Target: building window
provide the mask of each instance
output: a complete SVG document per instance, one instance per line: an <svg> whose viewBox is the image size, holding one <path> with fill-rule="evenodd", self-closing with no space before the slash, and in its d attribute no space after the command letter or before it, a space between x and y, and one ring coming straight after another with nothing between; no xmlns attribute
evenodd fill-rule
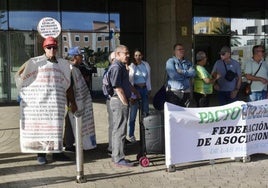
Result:
<svg viewBox="0 0 268 188"><path fill-rule="evenodd" d="M108 52L108 49L110 48L106 47L104 48L104 52Z"/></svg>
<svg viewBox="0 0 268 188"><path fill-rule="evenodd" d="M67 53L68 51L68 47L66 46L64 46L64 52Z"/></svg>
<svg viewBox="0 0 268 188"><path fill-rule="evenodd" d="M247 40L247 45L256 45L257 43L257 39L250 39L252 40Z"/></svg>
<svg viewBox="0 0 268 188"><path fill-rule="evenodd" d="M101 48L97 48L97 52L100 52L101 50Z"/></svg>
<svg viewBox="0 0 268 188"><path fill-rule="evenodd" d="M89 37L88 36L84 36L84 42L89 42Z"/></svg>
<svg viewBox="0 0 268 188"><path fill-rule="evenodd" d="M80 40L80 36L79 35L75 35L74 40L76 41L74 42L79 42Z"/></svg>
<svg viewBox="0 0 268 188"><path fill-rule="evenodd" d="M263 25L262 28L262 32L265 32L263 33L268 34L268 25Z"/></svg>
<svg viewBox="0 0 268 188"><path fill-rule="evenodd" d="M97 39L98 41L102 41L102 37L98 37Z"/></svg>
<svg viewBox="0 0 268 188"><path fill-rule="evenodd" d="M67 36L65 35L63 35L63 41L66 42L67 42Z"/></svg>
<svg viewBox="0 0 268 188"><path fill-rule="evenodd" d="M243 34L257 34L257 26L249 26L251 27L246 27L246 28L243 32Z"/></svg>

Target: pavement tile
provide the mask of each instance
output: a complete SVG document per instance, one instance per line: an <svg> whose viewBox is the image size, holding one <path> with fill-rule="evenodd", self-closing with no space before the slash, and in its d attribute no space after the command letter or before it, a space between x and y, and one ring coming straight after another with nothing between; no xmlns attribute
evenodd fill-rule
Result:
<svg viewBox="0 0 268 188"><path fill-rule="evenodd" d="M144 168L139 165L132 168L118 168L111 162L111 158L107 154L107 118L106 107L104 101L100 100L93 103L94 114L97 142L98 145L96 149L84 152L84 173L85 183L76 183L76 173L75 153L65 153L74 160L69 162L55 162L51 160L51 156L48 156L49 164L43 166L37 165L36 158L36 154L24 154L20 152L19 145L19 106L0 107L0 172L0 187L7 188L51 187L54 188L84 187L103 188L107 187L112 188L162 188L166 187L171 188L185 187L193 188L202 187L207 188L224 187L244 188L248 187L257 188L268 188L268 182L267 178L268 172L268 156L263 154L254 155L250 163L235 162L229 159L218 159L214 165L210 165L208 161L199 162L176 165L176 171L171 173L166 172L165 160L164 155L148 155L150 162L149 167ZM139 152L139 143L127 147L127 158L134 161L136 160L136 156ZM137 138L139 138L139 127L137 123L136 128Z"/></svg>

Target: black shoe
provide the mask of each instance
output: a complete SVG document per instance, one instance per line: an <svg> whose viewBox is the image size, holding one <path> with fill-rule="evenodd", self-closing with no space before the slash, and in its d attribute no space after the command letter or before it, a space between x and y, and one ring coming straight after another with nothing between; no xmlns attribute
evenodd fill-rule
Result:
<svg viewBox="0 0 268 188"><path fill-rule="evenodd" d="M37 160L38 164L43 165L48 163L47 159L46 158L46 153L38 153L37 156Z"/></svg>
<svg viewBox="0 0 268 188"><path fill-rule="evenodd" d="M125 139L125 144L130 145L128 144L133 144L127 139Z"/></svg>
<svg viewBox="0 0 268 188"><path fill-rule="evenodd" d="M108 156L112 156L112 151L108 150L107 151Z"/></svg>
<svg viewBox="0 0 268 188"><path fill-rule="evenodd" d="M43 165L48 163L47 159L45 158L47 157L37 157L38 164Z"/></svg>
<svg viewBox="0 0 268 188"><path fill-rule="evenodd" d="M56 161L71 161L71 158L65 155L63 154L65 153L53 153L52 155L52 159Z"/></svg>

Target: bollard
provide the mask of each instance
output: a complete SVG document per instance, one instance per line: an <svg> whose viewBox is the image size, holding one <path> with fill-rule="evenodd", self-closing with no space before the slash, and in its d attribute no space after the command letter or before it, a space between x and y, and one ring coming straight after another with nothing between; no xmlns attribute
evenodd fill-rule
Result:
<svg viewBox="0 0 268 188"><path fill-rule="evenodd" d="M82 136L82 116L80 114L76 113L75 116L76 133L75 137L76 149L76 160L77 172L76 183L85 183L86 181L85 177L84 179L84 175L83 162L84 164L83 153Z"/></svg>

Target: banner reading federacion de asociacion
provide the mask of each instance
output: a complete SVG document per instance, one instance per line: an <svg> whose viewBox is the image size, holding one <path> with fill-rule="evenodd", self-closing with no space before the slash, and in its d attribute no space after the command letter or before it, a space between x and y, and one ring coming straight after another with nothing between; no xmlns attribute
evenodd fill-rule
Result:
<svg viewBox="0 0 268 188"><path fill-rule="evenodd" d="M248 102L238 101L224 106L200 108L185 108L168 103L165 103L165 134L166 164L167 166L181 163L204 160L233 157L241 157L257 153L268 153L268 100L260 100L262 101Z"/></svg>

